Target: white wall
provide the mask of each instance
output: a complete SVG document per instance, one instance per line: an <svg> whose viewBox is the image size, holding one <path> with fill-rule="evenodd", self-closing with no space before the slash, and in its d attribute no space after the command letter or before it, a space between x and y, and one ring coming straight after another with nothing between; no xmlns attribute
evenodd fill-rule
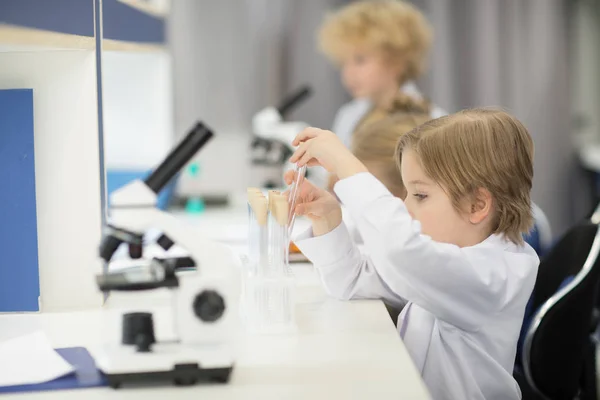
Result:
<svg viewBox="0 0 600 400"><path fill-rule="evenodd" d="M34 132L38 244L42 311L60 311L100 306L102 298L95 285L94 275L102 270L97 254L101 233L99 152L97 126L97 105L95 53L91 51L54 51L56 52L0 53L0 89L33 88L34 104Z"/></svg>
<svg viewBox="0 0 600 400"><path fill-rule="evenodd" d="M172 80L169 54L165 51L135 52L104 51L102 57L103 112L105 152L105 169L150 169L156 166L170 150L174 142L172 108Z"/></svg>
<svg viewBox="0 0 600 400"><path fill-rule="evenodd" d="M583 206L576 206L575 202L586 195L579 192L586 187L580 181L582 177L577 165L572 133L570 90L571 46L569 39L570 16L567 7L576 1L552 0L496 0L474 1L452 0L410 0L423 10L434 28L435 34L428 74L422 80L421 88L435 102L452 112L471 107L492 106L504 107L523 122L531 134L535 144L534 174L532 199L548 215L554 235L559 235L583 216L587 209Z"/></svg>
<svg viewBox="0 0 600 400"><path fill-rule="evenodd" d="M600 88L600 2L593 0L581 0L574 2L575 8L573 28L573 44L572 48L574 63L571 77L573 81L573 111L580 124L579 134L585 136L585 139L596 142L600 142Z"/></svg>
<svg viewBox="0 0 600 400"><path fill-rule="evenodd" d="M200 176L196 180L184 175L180 182L179 193L186 195L221 195L233 192L244 193L246 186L261 184L268 178L281 179L282 169L250 166L251 121L253 114L267 106L276 105L282 98L303 84L311 85L315 94L289 117L312 125L327 128L331 126L336 111L347 99L336 70L316 49L316 30L326 13L345 2L341 0L300 1L296 0L222 1L176 0L172 4L168 32L173 55L176 137L181 137L197 119L202 119L214 129L216 137L196 158L201 164Z"/></svg>

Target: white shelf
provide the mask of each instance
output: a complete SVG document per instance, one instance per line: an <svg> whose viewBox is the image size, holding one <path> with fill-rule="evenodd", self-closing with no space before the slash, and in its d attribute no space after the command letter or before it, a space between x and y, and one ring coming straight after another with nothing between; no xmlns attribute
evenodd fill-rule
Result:
<svg viewBox="0 0 600 400"><path fill-rule="evenodd" d="M143 1L145 0L118 0L118 1L147 14L155 17L164 18L168 15L170 8L169 1L163 0Z"/></svg>
<svg viewBox="0 0 600 400"><path fill-rule="evenodd" d="M149 44L134 42L123 41L108 39L103 39L102 44L102 50L107 51L136 52L144 53L145 52L161 52L166 50L166 46L158 44Z"/></svg>
<svg viewBox="0 0 600 400"><path fill-rule="evenodd" d="M95 49L95 38L91 37L68 34L31 28L23 27L0 23L0 52L22 52L37 51L60 50L91 50Z"/></svg>
<svg viewBox="0 0 600 400"><path fill-rule="evenodd" d="M101 271L102 266L96 254L101 237L100 177L96 79L96 62L95 51L70 50L37 52L0 53L0 89L33 89L36 205L41 303L43 313L99 307L102 301L102 294L96 288L93 276Z"/></svg>

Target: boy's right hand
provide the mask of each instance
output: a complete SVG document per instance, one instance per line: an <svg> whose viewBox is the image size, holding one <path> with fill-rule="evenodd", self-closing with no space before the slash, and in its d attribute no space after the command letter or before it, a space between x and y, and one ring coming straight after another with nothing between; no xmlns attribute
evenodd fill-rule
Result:
<svg viewBox="0 0 600 400"><path fill-rule="evenodd" d="M303 179L300 185L297 203L294 210L290 210L298 215L303 215L309 218L312 223L314 236L321 236L335 229L342 221L342 216L341 207L336 198L330 193L313 185L308 179ZM284 178L286 184L291 185L295 178L295 172L291 170L285 173Z"/></svg>

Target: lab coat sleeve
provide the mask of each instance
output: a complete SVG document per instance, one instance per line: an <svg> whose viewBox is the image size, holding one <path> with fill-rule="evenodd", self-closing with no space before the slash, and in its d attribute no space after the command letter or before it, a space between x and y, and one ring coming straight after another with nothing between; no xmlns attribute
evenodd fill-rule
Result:
<svg viewBox="0 0 600 400"><path fill-rule="evenodd" d="M378 275L393 292L429 311L441 320L468 331L474 331L499 310L501 299L506 296L507 274L502 264L502 250L495 253L476 251L467 256L464 250L454 245L436 242L421 233L420 224L411 218L403 202L389 193L385 186L368 173L362 173L338 182L335 187L336 194L352 214L372 258Z"/></svg>
<svg viewBox="0 0 600 400"><path fill-rule="evenodd" d="M373 266L370 258L360 252L356 244L352 241L349 233L343 221L339 226L332 231L322 236L313 237L311 228L296 238L294 242L306 257L314 264L320 275L327 293L332 297L343 300L356 299L381 299L388 304L397 308L401 308L406 304L406 300L390 289L379 275Z"/></svg>

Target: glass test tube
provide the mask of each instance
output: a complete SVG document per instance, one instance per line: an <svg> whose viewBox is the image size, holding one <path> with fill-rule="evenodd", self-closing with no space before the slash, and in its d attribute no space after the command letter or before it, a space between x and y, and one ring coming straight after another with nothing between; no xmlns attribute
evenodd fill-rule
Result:
<svg viewBox="0 0 600 400"><path fill-rule="evenodd" d="M305 166L299 168L297 164L294 170L295 174L295 179L290 188L288 194L289 209L288 222L288 244L291 239L293 231L294 224L296 216L295 212L295 208L298 203L298 199L300 192L300 187L305 177L307 167Z"/></svg>
<svg viewBox="0 0 600 400"><path fill-rule="evenodd" d="M265 269L269 262L268 249L268 228L267 224L268 210L268 203L267 199L261 192L249 191L248 195L250 208L249 217L249 254L255 266L255 272L260 273Z"/></svg>
<svg viewBox="0 0 600 400"><path fill-rule="evenodd" d="M258 243L259 237L259 227L257 219L253 209L251 205L251 195L255 195L261 193L260 189L254 188L247 188L248 198L248 256L250 263L254 266L256 266L258 262L258 251L259 247Z"/></svg>
<svg viewBox="0 0 600 400"><path fill-rule="evenodd" d="M289 246L287 229L288 225L289 204L285 195L278 195L273 197L273 204L271 210L271 238L270 238L272 253L272 273L277 276L281 276L285 274L287 269L286 263Z"/></svg>
<svg viewBox="0 0 600 400"><path fill-rule="evenodd" d="M267 222L263 225L258 224L259 208L256 204L259 198L261 206L265 196L249 195L251 223L256 225L254 229L250 227L250 232L258 232L258 234L251 233L251 246L258 248L257 255L259 261L257 265L258 269L256 274L246 277L244 288L244 305L242 310L247 329L251 332L263 334L271 334L287 332L295 329L294 318L294 305L293 296L294 284L293 277L287 263L287 256L289 248L288 235L289 206L287 196L275 191L269 191L268 196L268 203L265 210ZM265 261L265 252L269 258ZM253 239L258 236L258 240Z"/></svg>

